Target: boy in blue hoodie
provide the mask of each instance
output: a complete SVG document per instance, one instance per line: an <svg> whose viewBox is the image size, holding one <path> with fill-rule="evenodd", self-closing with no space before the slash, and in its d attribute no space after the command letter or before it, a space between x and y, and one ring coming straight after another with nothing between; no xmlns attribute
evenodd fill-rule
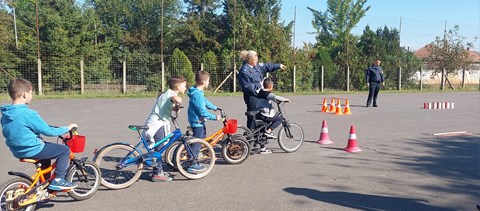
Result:
<svg viewBox="0 0 480 211"><path fill-rule="evenodd" d="M208 72L204 71L198 71L195 76L195 81L196 85L189 88L187 94L190 98L189 105L187 110L189 123L193 131L193 137L202 139L206 138L206 131L205 120L220 120L222 116L212 114L208 112L208 109L213 110L217 110L218 107L213 104L207 100L204 94L204 89L208 87L209 83L210 76ZM194 163L186 170L189 172L200 172L205 170L206 168L200 164ZM198 154L201 148L201 144L196 142L193 146L193 150L195 154Z"/></svg>
<svg viewBox="0 0 480 211"><path fill-rule="evenodd" d="M47 142L43 141L40 135L53 136L62 135L78 125L72 124L62 127L54 127L50 126L41 118L37 112L28 107L33 97L33 87L30 81L23 79L16 79L10 82L7 89L12 101L12 105L5 105L0 107L2 115L1 122L3 135L6 139L6 144L15 157L20 159L25 158L39 160L42 165L42 169L50 166L50 159L56 159L55 177L51 182L48 188L52 190L69 190L75 188L76 184L70 182L65 179L70 158L70 149L66 145Z"/></svg>

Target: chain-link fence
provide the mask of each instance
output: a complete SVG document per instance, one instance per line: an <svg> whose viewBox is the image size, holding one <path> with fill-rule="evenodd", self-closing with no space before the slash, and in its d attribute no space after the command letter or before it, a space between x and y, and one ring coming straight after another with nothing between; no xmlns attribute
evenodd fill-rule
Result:
<svg viewBox="0 0 480 211"><path fill-rule="evenodd" d="M38 93L45 94L64 92L81 93L118 93L155 92L168 89L167 80L172 75L185 75L187 69L192 77L197 70L204 70L209 72L211 76L209 90L216 92L229 92L240 91L233 68L240 69L241 62L233 63L233 59L211 58L207 60L198 56L190 56L186 59L175 58L171 55L164 56L163 61L159 54L133 54L118 56L109 56L90 58L71 57L67 58L60 55L43 55L40 60L28 54L19 53L14 61L0 61L0 93L6 93L6 86L11 79L19 77L30 80L34 85ZM364 70L329 70L321 66L306 70L301 70L294 67L281 72L275 72L270 75L278 86L281 92L338 90L347 91L364 90ZM386 89L397 90L401 89L456 88L473 87L478 90L480 82L480 65L474 65L468 70L460 70L443 78L441 73L435 73L429 70L414 70L396 69L386 71ZM313 83L308 86L304 86L304 83ZM357 75L356 79L352 81L353 75ZM301 87L311 87L306 89Z"/></svg>

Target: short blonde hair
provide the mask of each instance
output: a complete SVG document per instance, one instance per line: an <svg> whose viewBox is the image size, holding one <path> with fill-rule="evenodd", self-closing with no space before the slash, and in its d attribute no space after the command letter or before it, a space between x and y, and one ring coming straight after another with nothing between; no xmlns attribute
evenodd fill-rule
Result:
<svg viewBox="0 0 480 211"><path fill-rule="evenodd" d="M240 56L239 56L242 61L248 61L258 55L257 54L255 51L252 50L249 50L249 51L244 50L240 52Z"/></svg>

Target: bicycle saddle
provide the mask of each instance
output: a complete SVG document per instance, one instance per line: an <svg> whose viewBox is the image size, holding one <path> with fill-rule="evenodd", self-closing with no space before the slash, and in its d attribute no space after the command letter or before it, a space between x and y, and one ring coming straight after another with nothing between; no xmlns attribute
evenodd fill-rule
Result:
<svg viewBox="0 0 480 211"><path fill-rule="evenodd" d="M20 162L34 163L37 163L38 161L39 160L25 158L21 158L20 160L19 158Z"/></svg>
<svg viewBox="0 0 480 211"><path fill-rule="evenodd" d="M259 113L261 112L259 111L248 111L244 113L246 114L244 115L251 116L255 116Z"/></svg>

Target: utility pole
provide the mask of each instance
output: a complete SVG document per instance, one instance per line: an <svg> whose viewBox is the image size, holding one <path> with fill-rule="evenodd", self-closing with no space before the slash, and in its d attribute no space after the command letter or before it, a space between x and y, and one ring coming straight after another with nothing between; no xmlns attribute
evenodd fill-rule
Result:
<svg viewBox="0 0 480 211"><path fill-rule="evenodd" d="M39 33L39 23L38 4L38 0L35 1L36 11L36 25L37 43L37 74L38 80L37 78L38 84L38 94L41 95L43 94L42 87L42 81L41 62L40 56Z"/></svg>
<svg viewBox="0 0 480 211"><path fill-rule="evenodd" d="M233 91L235 94L236 90L236 84L237 86L236 79L237 81L236 64L235 58L236 50L236 16L237 0L234 0L234 7L233 14L234 12L233 19L233 53L232 51L233 57Z"/></svg>
<svg viewBox="0 0 480 211"><path fill-rule="evenodd" d="M165 91L165 79L164 72L165 74L164 67L164 57L163 53L164 43L164 5L164 0L162 0L161 3L161 23L160 42L160 46L161 64L161 88L162 92Z"/></svg>
<svg viewBox="0 0 480 211"><path fill-rule="evenodd" d="M17 29L16 20L16 16L15 7L12 8L13 12L14 24L15 40L16 47L18 50L18 38Z"/></svg>

